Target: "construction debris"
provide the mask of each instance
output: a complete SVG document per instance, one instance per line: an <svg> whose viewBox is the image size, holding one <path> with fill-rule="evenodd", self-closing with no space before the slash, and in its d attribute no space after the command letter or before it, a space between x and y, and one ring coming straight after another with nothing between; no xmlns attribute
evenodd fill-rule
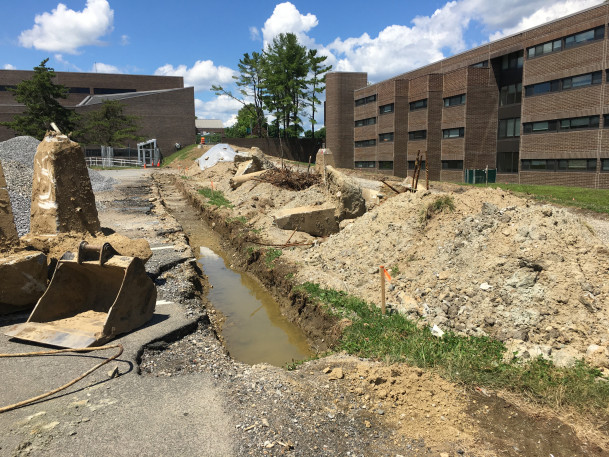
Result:
<svg viewBox="0 0 609 457"><path fill-rule="evenodd" d="M100 231L100 225L91 184L83 154L79 144L72 141L65 135L49 132L38 147L34 160L34 175L32 193L30 228L30 234L52 234L70 231L84 233L94 233Z"/></svg>
<svg viewBox="0 0 609 457"><path fill-rule="evenodd" d="M325 179L324 184L331 198L337 202L337 217L339 221L345 219L353 219L363 215L366 211L366 206L360 186L352 179L346 175L340 172L330 165L325 168Z"/></svg>
<svg viewBox="0 0 609 457"><path fill-rule="evenodd" d="M317 172L321 174L327 165L328 166L335 167L335 163L332 151L328 148L323 149L319 149L316 156L315 169L316 167Z"/></svg>
<svg viewBox="0 0 609 457"><path fill-rule="evenodd" d="M307 233L314 236L326 236L339 231L338 221L335 216L337 206L327 203L326 204L317 206L309 206L286 209L282 209L274 213L276 226L285 230L296 230Z"/></svg>
<svg viewBox="0 0 609 457"><path fill-rule="evenodd" d="M15 224L5 177L1 163L0 164L0 251L2 251L3 247L7 247L18 243L18 236Z"/></svg>
<svg viewBox="0 0 609 457"><path fill-rule="evenodd" d="M35 305L46 289L47 285L47 258L44 253L35 251L23 251L11 255L0 257L0 314L6 314L18 311Z"/></svg>
<svg viewBox="0 0 609 457"><path fill-rule="evenodd" d="M79 348L103 344L120 334L128 332L139 327L148 321L153 315L156 301L156 287L146 273L143 261L136 257L119 256L109 243L99 246L90 246L84 241L79 248L78 253L66 252L59 261L49 287L40 299L26 323L13 326L8 329L6 335L17 338L67 348Z"/></svg>

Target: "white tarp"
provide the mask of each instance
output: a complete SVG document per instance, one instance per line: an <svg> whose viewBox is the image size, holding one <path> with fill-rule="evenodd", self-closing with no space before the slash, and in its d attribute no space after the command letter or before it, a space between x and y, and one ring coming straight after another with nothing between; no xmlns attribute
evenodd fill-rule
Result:
<svg viewBox="0 0 609 457"><path fill-rule="evenodd" d="M221 143L214 146L206 152L199 158L196 160L201 170L203 170L212 167L221 161L234 162L234 158L236 153L228 144L223 144Z"/></svg>

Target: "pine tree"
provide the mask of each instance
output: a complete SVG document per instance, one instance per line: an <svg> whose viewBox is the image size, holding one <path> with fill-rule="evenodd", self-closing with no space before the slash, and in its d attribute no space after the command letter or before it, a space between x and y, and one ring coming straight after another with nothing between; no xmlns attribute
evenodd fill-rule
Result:
<svg viewBox="0 0 609 457"><path fill-rule="evenodd" d="M85 144L96 144L115 147L124 147L127 140L139 141L144 138L135 134L138 130L137 117L124 114L124 105L115 100L106 100L102 104L100 109L86 113L82 118L77 132L75 134L75 138L79 141Z"/></svg>
<svg viewBox="0 0 609 457"><path fill-rule="evenodd" d="M54 69L45 66L49 59L47 58L38 66L34 68L34 74L32 78L21 82L16 87L11 89L17 102L25 105L24 113L15 115L13 121L0 123L21 135L28 135L42 140L46 132L50 127L51 122L55 122L61 131L67 133L72 131L78 118L75 112L66 108L60 104L58 100L67 98L69 90L64 86L52 83L55 76Z"/></svg>

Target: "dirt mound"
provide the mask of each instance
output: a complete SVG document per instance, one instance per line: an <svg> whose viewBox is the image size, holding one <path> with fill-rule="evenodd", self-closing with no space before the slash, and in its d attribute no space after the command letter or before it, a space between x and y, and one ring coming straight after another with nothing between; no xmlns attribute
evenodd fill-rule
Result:
<svg viewBox="0 0 609 457"><path fill-rule="evenodd" d="M267 171L260 179L281 188L291 190L299 191L320 183L320 176L316 173L306 173L298 171L294 171L287 168L274 168L274 169Z"/></svg>

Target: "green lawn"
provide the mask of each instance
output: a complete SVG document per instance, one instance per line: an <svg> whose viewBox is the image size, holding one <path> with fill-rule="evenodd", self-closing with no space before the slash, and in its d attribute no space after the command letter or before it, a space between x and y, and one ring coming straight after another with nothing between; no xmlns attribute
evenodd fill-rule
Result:
<svg viewBox="0 0 609 457"><path fill-rule="evenodd" d="M521 194L540 201L589 210L600 213L609 213L609 189L595 189L571 187L532 185L525 185L499 183L495 184L489 184L488 187L499 188L512 191L517 194ZM476 184L477 187L485 187L485 184Z"/></svg>
<svg viewBox="0 0 609 457"><path fill-rule="evenodd" d="M186 146L175 153L168 157L163 159L163 164L161 165L166 166L170 164L174 161L176 160L180 160L186 158L189 153L198 146L195 144L193 144L191 145Z"/></svg>

